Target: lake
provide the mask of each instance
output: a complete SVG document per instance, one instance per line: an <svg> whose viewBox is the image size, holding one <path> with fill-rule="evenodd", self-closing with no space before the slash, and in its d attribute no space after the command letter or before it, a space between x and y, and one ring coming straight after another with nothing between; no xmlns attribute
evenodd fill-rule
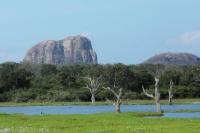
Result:
<svg viewBox="0 0 200 133"><path fill-rule="evenodd" d="M21 113L27 115L38 115L42 113L43 114L90 114L106 112L114 112L114 106L110 105L107 105L103 106L30 106L4 107L0 107L0 112L3 113L13 114L16 113ZM155 112L155 105L122 105L121 107L121 111L124 112ZM162 105L162 110L167 111L189 110L198 110L200 111L200 104L179 104L177 105L171 105L173 106L166 105ZM191 113L164 113L166 114L162 117L167 117L186 118L200 118L200 112L193 112Z"/></svg>

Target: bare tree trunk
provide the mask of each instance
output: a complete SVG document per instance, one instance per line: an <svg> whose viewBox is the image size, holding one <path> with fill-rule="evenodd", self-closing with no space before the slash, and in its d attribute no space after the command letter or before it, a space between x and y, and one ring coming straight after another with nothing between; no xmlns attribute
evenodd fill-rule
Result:
<svg viewBox="0 0 200 133"><path fill-rule="evenodd" d="M157 112L161 112L160 99L160 94L159 93L155 95L156 109Z"/></svg>
<svg viewBox="0 0 200 133"><path fill-rule="evenodd" d="M170 91L169 94L169 105L172 105L172 99L171 95L172 95Z"/></svg>
<svg viewBox="0 0 200 133"><path fill-rule="evenodd" d="M95 103L95 93L91 93L91 99L93 106Z"/></svg>
<svg viewBox="0 0 200 133"><path fill-rule="evenodd" d="M119 113L121 112L120 107L121 105L120 100L116 100L118 101L115 103L115 110L118 114Z"/></svg>
<svg viewBox="0 0 200 133"><path fill-rule="evenodd" d="M85 88L87 88L90 92L91 96L91 100L92 104L95 104L95 96L96 92L100 86L101 85L100 80L101 77L95 78L88 77L84 77L84 79L87 79L87 84Z"/></svg>
<svg viewBox="0 0 200 133"><path fill-rule="evenodd" d="M160 101L160 93L158 89L158 87L159 79L155 77L155 98L156 106L156 110L157 112L161 112Z"/></svg>
<svg viewBox="0 0 200 133"><path fill-rule="evenodd" d="M169 105L172 105L172 100L173 96L172 92L174 83L173 82L171 79L170 83L169 96Z"/></svg>
<svg viewBox="0 0 200 133"><path fill-rule="evenodd" d="M156 106L156 110L157 112L161 112L160 98L160 93L158 87L159 79L155 77L155 95L151 94L149 94L149 93L145 91L144 86L142 86L144 94L149 97L155 99Z"/></svg>
<svg viewBox="0 0 200 133"><path fill-rule="evenodd" d="M114 103L115 107L115 111L118 113L122 112L121 111L121 107L120 109L121 105L121 101L122 91L124 89L120 88L118 93L113 89L112 89L109 87L102 87L107 90L108 90L114 94L115 98ZM115 87L115 86L114 85L114 87Z"/></svg>

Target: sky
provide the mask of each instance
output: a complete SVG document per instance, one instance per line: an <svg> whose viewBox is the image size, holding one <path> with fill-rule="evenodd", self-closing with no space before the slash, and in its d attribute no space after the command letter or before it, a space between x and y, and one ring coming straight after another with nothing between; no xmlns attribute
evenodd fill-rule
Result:
<svg viewBox="0 0 200 133"><path fill-rule="evenodd" d="M0 0L0 63L8 61L21 62L29 48L44 40L59 40L72 35L83 35L89 38L92 42L93 47L97 53L98 57L98 62L102 64L111 63L138 64L152 56L164 52L188 52L200 56L200 0L118 0Z"/></svg>

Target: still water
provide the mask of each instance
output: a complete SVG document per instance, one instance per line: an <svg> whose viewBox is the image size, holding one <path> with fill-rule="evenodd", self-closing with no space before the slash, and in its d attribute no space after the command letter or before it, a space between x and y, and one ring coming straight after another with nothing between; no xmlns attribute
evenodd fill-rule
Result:
<svg viewBox="0 0 200 133"><path fill-rule="evenodd" d="M30 106L10 107L0 107L0 113L8 113L6 114L20 113L28 115L48 114L91 114L105 112L114 112L114 106L110 105L105 105L107 106ZM189 110L199 110L199 112L187 113L164 113L166 114L162 117L167 117L186 118L200 118L200 104L181 104L177 105L171 105L173 106L166 105L162 105L162 110L167 111ZM155 112L155 105L122 105L121 108L122 112Z"/></svg>

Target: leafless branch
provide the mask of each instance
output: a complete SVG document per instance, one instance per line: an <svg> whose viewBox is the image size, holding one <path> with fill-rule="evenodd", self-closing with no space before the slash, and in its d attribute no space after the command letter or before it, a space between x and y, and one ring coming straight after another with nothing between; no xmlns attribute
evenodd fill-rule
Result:
<svg viewBox="0 0 200 133"><path fill-rule="evenodd" d="M89 89L89 90L91 94L91 100L94 105L95 101L95 94L96 92L99 88L101 84L100 81L101 77L94 78L90 77L84 77L82 78L87 80L87 81L86 87L83 87Z"/></svg>
<svg viewBox="0 0 200 133"><path fill-rule="evenodd" d="M142 87L144 93L147 97L154 98L154 95L152 94L150 94L146 91L145 90L143 84Z"/></svg>
<svg viewBox="0 0 200 133"><path fill-rule="evenodd" d="M103 87L103 89L111 91L116 97L117 95L114 90L109 87Z"/></svg>
<svg viewBox="0 0 200 133"><path fill-rule="evenodd" d="M109 87L104 87L102 88L108 90L113 93L115 97L115 101L113 103L115 106L116 113L117 111L119 114L120 110L121 101L122 91L124 89L120 88L118 93L113 89Z"/></svg>

